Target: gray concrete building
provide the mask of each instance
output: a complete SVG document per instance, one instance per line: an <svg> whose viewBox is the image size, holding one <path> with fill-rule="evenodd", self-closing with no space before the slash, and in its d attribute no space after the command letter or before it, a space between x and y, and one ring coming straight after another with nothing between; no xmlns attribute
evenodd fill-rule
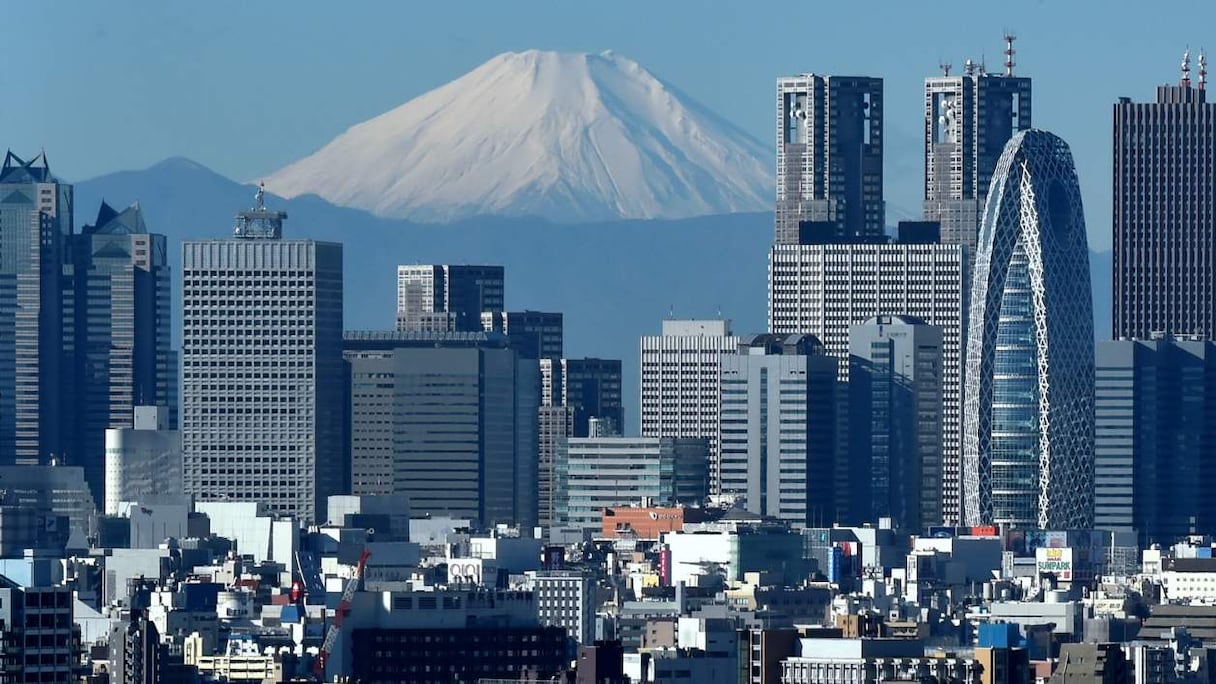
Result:
<svg viewBox="0 0 1216 684"><path fill-rule="evenodd" d="M737 353L739 339L732 335L728 320L663 320L661 335L641 337L640 363L641 435L645 437L708 438L710 453L710 492L715 495L718 490L718 429L721 374L720 363L723 356Z"/></svg>
<svg viewBox="0 0 1216 684"><path fill-rule="evenodd" d="M169 413L164 407L150 407L138 406L133 409L133 423L131 427L105 429L105 473L104 492L100 497L103 501L103 513L110 516L119 515L119 504L125 501L146 504L183 499L182 476L182 453L180 431L170 428Z"/></svg>
<svg viewBox="0 0 1216 684"><path fill-rule="evenodd" d="M342 359L343 281L341 244L281 238L285 212L267 210L259 190L255 208L237 213L233 239L184 242L183 246L183 301L181 429L184 491L201 501L263 501L269 510L310 524L323 520L326 497L346 490L342 436L342 401L345 386Z"/></svg>
<svg viewBox="0 0 1216 684"><path fill-rule="evenodd" d="M1216 223L1216 129L1216 103L1206 101L1206 63L1201 54L1199 83L1192 84L1188 50L1179 84L1158 86L1154 102L1135 102L1124 96L1113 107L1113 338L1149 339L1156 335L1216 337Z"/></svg>
<svg viewBox="0 0 1216 684"><path fill-rule="evenodd" d="M397 329L405 331L460 332L474 332L482 330L481 313L485 311L500 311L504 309L505 276L503 266L473 265L415 265L398 266L397 303Z"/></svg>
<svg viewBox="0 0 1216 684"><path fill-rule="evenodd" d="M0 338L0 463L48 464L53 460L64 461L70 444L65 358L63 270L66 241L73 231L73 187L52 175L44 153L26 161L9 151L0 167L0 330L9 331Z"/></svg>
<svg viewBox="0 0 1216 684"><path fill-rule="evenodd" d="M1005 143L1018 131L1030 128L1032 118L1031 79L1014 75L1011 52L1006 69L1000 73L989 73L984 65L967 59L960 74L949 74L950 67L945 65L945 74L925 79L924 193L923 218L941 223L942 243L965 245L971 255L977 245L981 218L990 182ZM1012 50L1011 37L1007 49Z"/></svg>
<svg viewBox="0 0 1216 684"><path fill-rule="evenodd" d="M482 327L486 332L500 332L511 338L512 345L523 359L559 359L564 356L563 331L563 314L559 312L519 311L495 311L484 311L480 314Z"/></svg>
<svg viewBox="0 0 1216 684"><path fill-rule="evenodd" d="M760 334L741 337L737 354L721 357L721 415L718 439L720 455L718 495L736 497L747 511L784 520L797 527L836 521L832 480L818 474L834 471L836 459L837 363L813 336Z"/></svg>
<svg viewBox="0 0 1216 684"><path fill-rule="evenodd" d="M1166 547L1185 535L1216 533L1216 506L1204 487L1216 474L1216 343L1209 341L1164 339L1160 340L1105 340L1096 342L1095 451L1095 528L1138 532L1141 547L1157 542Z"/></svg>
<svg viewBox="0 0 1216 684"><path fill-rule="evenodd" d="M775 212L775 243L780 244L801 244L862 236L881 236L885 228L885 208L883 198L883 83L882 78L805 74L777 79L776 107L777 194Z"/></svg>
<svg viewBox="0 0 1216 684"><path fill-rule="evenodd" d="M108 428L131 428L136 406L162 406L167 429L177 428L177 356L170 347L170 276L165 235L148 233L138 202L119 212L103 202L94 223L69 238L67 265L70 287L67 293L72 340L68 363L72 389L71 463L82 466L91 489L101 495L105 478L105 435Z"/></svg>
<svg viewBox="0 0 1216 684"><path fill-rule="evenodd" d="M882 315L852 327L849 334L849 444L847 464L851 510L840 519L852 525L891 517L901 529L914 534L942 521L941 506L943 411L943 330L912 317Z"/></svg>
<svg viewBox="0 0 1216 684"><path fill-rule="evenodd" d="M527 529L537 524L537 419L539 403L539 372L536 360L521 359L502 333L467 333L367 332L346 332L344 355L349 368L350 467L354 494L406 494L415 513L469 518L486 525L501 523L518 524Z"/></svg>
<svg viewBox="0 0 1216 684"><path fill-rule="evenodd" d="M776 334L813 334L838 361L841 381L848 380L849 329L878 315L908 315L943 329L943 380L942 517L947 524L957 523L960 513L960 489L963 335L966 328L965 301L966 258L964 246L902 240L806 245L775 245L770 254L769 279L769 329Z"/></svg>

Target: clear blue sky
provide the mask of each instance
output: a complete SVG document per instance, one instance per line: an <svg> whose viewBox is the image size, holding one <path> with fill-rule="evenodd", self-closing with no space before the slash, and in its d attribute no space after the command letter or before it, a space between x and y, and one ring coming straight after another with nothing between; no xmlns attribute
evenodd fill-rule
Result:
<svg viewBox="0 0 1216 684"><path fill-rule="evenodd" d="M1149 99L1156 84L1176 80L1183 47L1198 48L1216 25L1216 2L1179 2L1159 5L1132 0L1048 2L819 2L565 1L539 2L243 2L210 0L206 2L26 2L7 5L2 27L8 58L0 80L0 144L27 153L45 146L56 173L74 181L121 169L142 168L168 156L185 155L237 180L249 180L309 153L346 128L459 76L500 51L534 48L596 52L611 48L632 58L765 142L771 141L774 78L796 72L878 75L886 79L887 196L891 221L918 213L921 177L920 144L922 79L937 72L939 62L986 57L990 70L1000 67L1003 30L1018 33L1017 72L1034 77L1034 123L1069 140L1078 162L1093 247L1109 246L1111 103L1120 95Z"/></svg>

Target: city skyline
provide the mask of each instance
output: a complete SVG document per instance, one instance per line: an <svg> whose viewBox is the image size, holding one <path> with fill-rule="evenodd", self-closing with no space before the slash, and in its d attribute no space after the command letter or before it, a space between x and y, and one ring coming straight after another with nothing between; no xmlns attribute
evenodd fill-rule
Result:
<svg viewBox="0 0 1216 684"><path fill-rule="evenodd" d="M50 9L33 3L15 9L33 25L53 20L72 39L65 54L53 53L40 73L70 85L65 89L39 90L31 80L33 72L14 75L16 89L29 91L38 120L12 108L0 116L12 136L49 149L63 177L77 181L120 169L143 168L169 156L184 155L237 180L249 181L310 152L353 123L384 111L458 75L499 52L533 47L594 52L612 48L629 55L762 141L769 139L771 116L766 86L776 75L801 72L870 74L886 82L888 221L919 216L923 79L940 74L939 63L950 62L959 72L965 59L986 60L991 70L1002 61L1002 35L1008 27L1018 34L1016 73L1036 79L1036 124L1059 132L1076 151L1093 247L1104 250L1110 245L1110 104L1120 97L1147 98L1156 85L1175 81L1183 49L1200 49L1202 36L1167 16L1114 11L1109 3L1083 2L1056 8L1030 2L999 10L969 7L967 13L943 8L940 13L964 17L962 27L934 21L937 13L892 6L890 22L863 22L847 7L816 7L792 11L846 27L810 44L763 39L769 28L763 14L723 4L709 12L683 13L673 6L645 8L716 35L725 46L751 56L744 61L708 57L686 49L695 32L659 38L662 21L641 31L620 12L552 5L534 10L486 7L454 22L445 8L425 6L407 22L369 21L358 9L337 21L309 22L324 10L304 5L282 14L271 4L241 9L240 18L208 8L156 8L145 16L131 5L83 8L66 18L45 16ZM451 28L437 34L421 32L410 41L358 40L361 50L319 58L301 52L322 24L342 36L427 25L428 20ZM308 79L380 63L425 64L427 68L400 70L371 88L363 79L330 79L336 95L303 108L291 106L307 89L294 87ZM58 105L67 92L100 96L102 83L135 91L137 107L128 118L101 111L82 119L77 109ZM251 81L269 88L282 106L232 117L202 116L204 102L234 102ZM152 35L162 48L157 65L114 68L138 63L135 35ZM248 33L266 24L276 24L283 50L270 54L251 48L258 43ZM1188 7L1196 26L1216 16L1216 8L1199 3ZM89 50L89 71L67 70L77 49ZM1106 30L1074 32L1067 27L1096 18ZM869 39L890 49L857 49L864 25ZM1136 49L1109 51L1098 40L1110 37ZM395 13L405 9L371 3L362 11ZM93 69L108 69L121 80L90 78ZM1095 67L1075 77L1073 65L1091 61ZM138 84L160 81L167 87L145 91ZM15 35L17 49L34 34ZM202 90L185 91L202 76ZM308 118L281 114L307 110ZM155 31L142 25L157 20ZM201 58L212 70L200 70Z"/></svg>

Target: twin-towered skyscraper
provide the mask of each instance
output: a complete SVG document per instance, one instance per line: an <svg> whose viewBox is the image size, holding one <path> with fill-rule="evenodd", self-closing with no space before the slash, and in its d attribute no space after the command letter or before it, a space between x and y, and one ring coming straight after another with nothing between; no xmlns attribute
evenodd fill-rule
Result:
<svg viewBox="0 0 1216 684"><path fill-rule="evenodd" d="M1093 521L1093 347L1085 231L1075 173L1067 146L1055 136L1031 129L1031 80L1013 75L1012 42L1009 38L1005 73L996 74L968 61L962 74L931 77L925 82L924 219L939 225L938 234L925 238L924 226L908 224L894 241L886 237L882 191L882 79L807 74L777 80L777 189L774 244L769 268L769 322L774 333L813 333L843 362L848 357L849 329L874 316L913 316L943 331L939 454L888 452L882 458L910 460L903 470L888 462L885 474L865 481L889 482L890 473L915 473L918 489L902 499L918 502L919 522L1010 523L1019 526L1086 526ZM843 471L857 455L843 446L833 476L838 483L835 510L845 511L839 484L854 481ZM885 493L850 491L847 496L883 499ZM865 430L866 421L852 420L850 431ZM847 366L841 365L841 382L852 382ZM850 435L854 444L871 443L862 435Z"/></svg>

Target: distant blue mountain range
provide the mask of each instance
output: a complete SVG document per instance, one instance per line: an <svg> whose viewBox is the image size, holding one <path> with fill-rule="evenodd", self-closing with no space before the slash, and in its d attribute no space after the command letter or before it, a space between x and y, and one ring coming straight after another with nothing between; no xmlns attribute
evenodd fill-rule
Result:
<svg viewBox="0 0 1216 684"><path fill-rule="evenodd" d="M565 225L516 218L480 217L443 225L426 225L376 217L359 210L336 207L313 195L287 200L272 198L267 205L288 212L284 236L330 240L344 243L346 328L351 329L387 329L394 323L396 265L404 263L484 263L505 265L507 308L564 312L565 346L568 357L593 356L622 359L629 429L636 432L639 336L657 333L663 318L727 317L739 333L761 331L766 325L767 254L771 241L772 213L738 214L681 220L647 220ZM150 231L168 235L174 274L180 271L180 242L186 239L229 238L234 213L252 205L255 188L226 178L190 160L174 157L143 170L113 173L76 184L76 224L92 223L102 199L118 208L139 200ZM1097 335L1104 338L1110 331L1111 254L1091 253ZM180 317L180 282L175 274L175 345Z"/></svg>

